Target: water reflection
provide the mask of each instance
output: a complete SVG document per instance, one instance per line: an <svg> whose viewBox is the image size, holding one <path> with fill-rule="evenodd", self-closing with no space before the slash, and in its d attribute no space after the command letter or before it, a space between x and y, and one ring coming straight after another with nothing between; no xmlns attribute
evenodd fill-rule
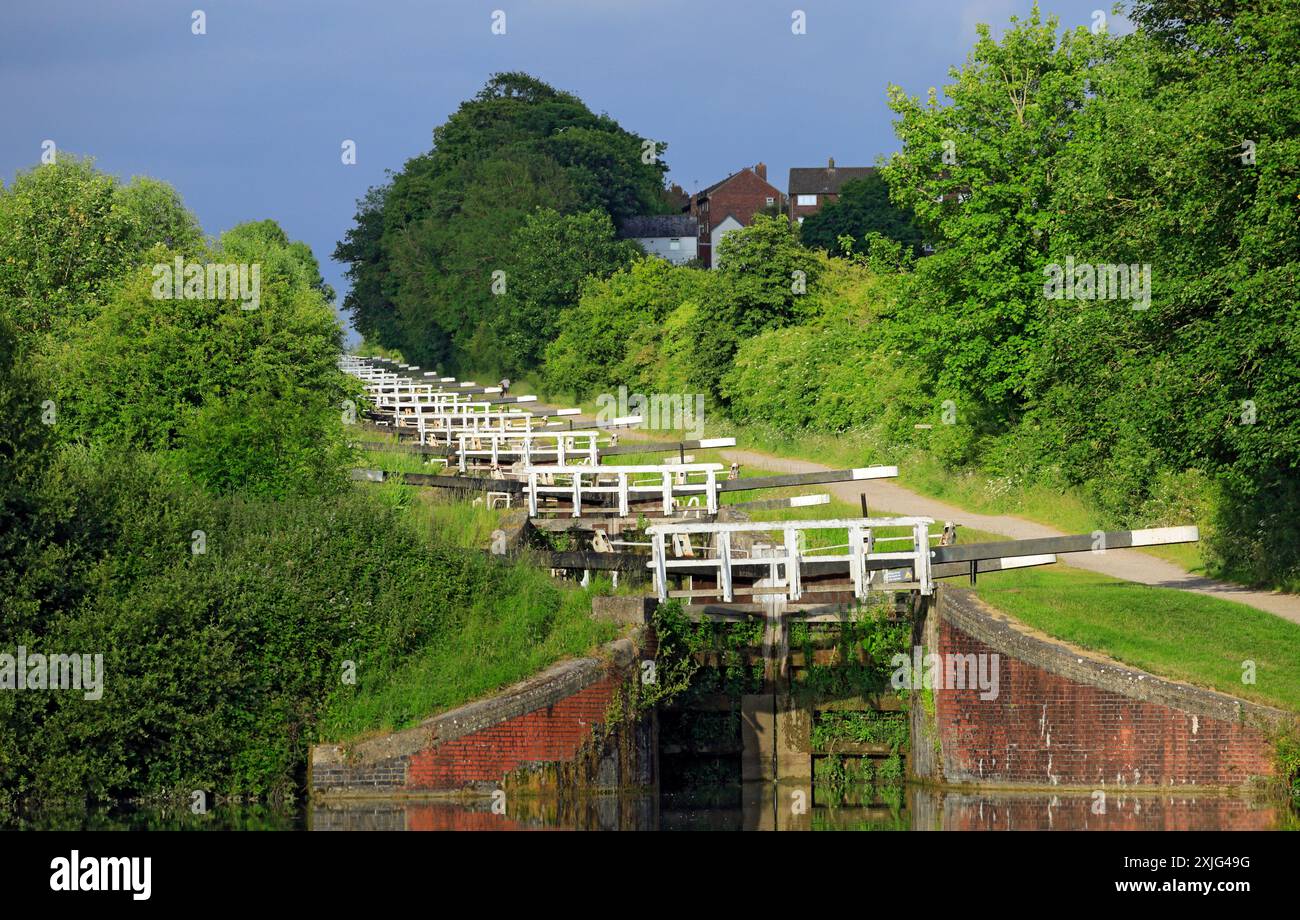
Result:
<svg viewBox="0 0 1300 920"><path fill-rule="evenodd" d="M288 805L243 804L215 806L198 815L186 807L139 807L129 806L94 808L69 808L24 812L16 815L0 812L0 830L84 830L91 831L114 830L148 831L153 830L232 830L247 831L270 830L301 830L307 827L307 809Z"/></svg>
<svg viewBox="0 0 1300 920"><path fill-rule="evenodd" d="M1286 805L1236 796L1197 794L1109 794L1102 800L1086 793L1070 794L953 791L914 786L859 790L829 790L818 787L755 785L732 790L639 797L603 797L572 803L528 797L505 803L505 814L495 813L490 800L475 802L421 801L312 803L308 825L311 830L493 830L552 829L585 830L1262 830L1296 826L1296 816Z"/></svg>
<svg viewBox="0 0 1300 920"><path fill-rule="evenodd" d="M198 816L185 808L151 808L47 811L18 817L0 816L0 827L12 829L163 830L603 830L1254 830L1300 828L1300 816L1286 804L1237 796L1189 793L1157 794L1108 793L1103 801L1087 793L995 792L947 790L916 786L865 788L756 784L663 795L605 796L576 801L521 796L494 807L492 800L355 800L313 803L297 808L262 805L220 806Z"/></svg>

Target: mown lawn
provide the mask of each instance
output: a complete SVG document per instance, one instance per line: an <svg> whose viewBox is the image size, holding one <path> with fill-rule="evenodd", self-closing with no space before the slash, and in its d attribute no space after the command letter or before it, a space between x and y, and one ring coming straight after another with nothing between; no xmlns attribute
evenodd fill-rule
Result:
<svg viewBox="0 0 1300 920"><path fill-rule="evenodd" d="M1274 615L1232 602L1178 590L1140 585L1058 565L1041 569L1002 572L981 577L976 590L981 599L1028 625L1063 640L1164 677L1191 683L1281 708L1300 712L1300 627ZM1246 662L1255 662L1255 684L1242 682Z"/></svg>

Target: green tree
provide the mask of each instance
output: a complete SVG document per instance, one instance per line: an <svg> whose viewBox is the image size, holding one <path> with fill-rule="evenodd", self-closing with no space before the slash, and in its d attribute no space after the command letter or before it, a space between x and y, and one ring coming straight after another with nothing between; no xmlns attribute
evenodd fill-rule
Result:
<svg viewBox="0 0 1300 920"><path fill-rule="evenodd" d="M117 196L119 205L126 215L130 232L125 242L130 252L141 254L158 244L183 252L194 252L204 243L202 231L195 216L186 207L179 193L167 183L147 177L134 177L128 184L119 187Z"/></svg>
<svg viewBox="0 0 1300 920"><path fill-rule="evenodd" d="M1042 272L1054 222L1049 206L1059 178L1054 159L1070 137L1089 92L1093 64L1110 51L1113 39L1081 27L1060 34L1056 17L1043 21L1036 4L1027 20L1014 18L999 41L985 25L978 26L978 39L964 66L951 72L954 82L944 89L952 104L941 105L933 88L926 103L891 85L888 97L903 148L882 170L896 204L914 210L919 225L936 252L917 264L912 294L903 301L901 321L893 326L903 346L926 362L937 390L972 406L989 405L999 417L1011 419L1032 393L1026 391L1031 361L1040 341L1044 316Z"/></svg>
<svg viewBox="0 0 1300 920"><path fill-rule="evenodd" d="M433 150L409 161L387 186L371 191L358 205L356 225L336 250L335 257L348 263L352 289L343 303L359 332L380 346L399 349L416 363L453 370L459 365L491 360L501 348L493 320L500 306L492 292L493 272L509 270L513 234L539 208L570 214L599 209L614 218L663 210L663 146L623 130L610 116L593 114L580 100L523 73L498 74L433 133ZM506 346L508 361L518 360L518 344Z"/></svg>
<svg viewBox="0 0 1300 920"><path fill-rule="evenodd" d="M38 516L41 505L39 490L47 463L45 455L49 440L49 422L58 417L48 415L35 378L21 362L17 336L7 320L0 315L0 416L5 422L0 428L0 597L10 597L17 587L15 583L20 571L19 561L25 557L37 540L33 523Z"/></svg>
<svg viewBox="0 0 1300 920"><path fill-rule="evenodd" d="M1258 583L1300 585L1300 353L1294 280L1300 271L1300 92L1293 77L1300 64L1300 3L1279 0L1260 4L1210 3L1135 4L1133 15L1140 27L1091 78L1094 93L1055 164L1053 261L1148 265L1151 273L1150 304L1100 300L1051 300L1043 347L1033 365L1033 388L1044 395L1031 415L1039 449L1063 464L1075 480L1087 482L1098 502L1118 521L1143 523L1144 504L1169 476L1204 470L1216 481L1218 525L1209 529L1211 558L1229 575Z"/></svg>
<svg viewBox="0 0 1300 920"><path fill-rule="evenodd" d="M659 258L642 259L604 280L592 278L583 286L578 305L560 318L558 334L547 348L542 380L549 390L586 396L599 392L609 392L621 385L632 387L652 387L662 377L658 372L664 341L663 327L676 312L684 310L693 315L717 287L717 273L672 264Z"/></svg>
<svg viewBox="0 0 1300 920"><path fill-rule="evenodd" d="M694 314L688 334L701 343L693 352L693 365L688 375L696 387L720 404L725 400L723 382L741 341L766 331L782 328L807 316L802 306L821 272L822 260L799 243L798 228L782 216L757 215L750 226L725 234L714 257L720 279L704 309Z"/></svg>
<svg viewBox="0 0 1300 920"><path fill-rule="evenodd" d="M555 335L564 312L577 304L580 287L587 277L604 278L629 265L643 253L634 241L617 239L613 222L606 213L596 210L565 216L553 210L540 210L527 217L509 242L510 259L505 270L506 290L498 298L492 325L495 356L485 354L477 366L518 374L540 364L543 348Z"/></svg>
<svg viewBox="0 0 1300 920"><path fill-rule="evenodd" d="M154 179L137 178L124 187L114 177L96 170L91 159L62 154L57 161L18 174L11 186L0 191L0 311L9 317L21 339L62 329L96 314L105 287L135 265L154 244L163 243L191 252L202 238L196 222L171 187Z"/></svg>
<svg viewBox="0 0 1300 920"><path fill-rule="evenodd" d="M159 278L151 267L141 266L118 283L99 315L73 330L54 355L52 372L61 438L158 452L183 447L177 459L201 481L221 492L236 488L242 478L254 492L332 491L344 475L342 400L355 397L355 384L336 368L342 333L326 299L318 268L307 247L290 241L272 221L232 228L206 258L215 263L254 263L262 269L258 308L247 310L237 298L220 299L209 289L199 298L160 297ZM175 254L160 247L152 252L152 261L169 266ZM285 475L293 476L298 486L286 485Z"/></svg>
<svg viewBox="0 0 1300 920"><path fill-rule="evenodd" d="M922 236L909 209L890 202L888 185L878 172L846 182L836 200L804 220L800 227L800 238L804 245L825 250L835 255L848 255L841 238L851 238L853 251L866 252L870 234L878 234L903 245L917 255L921 252Z"/></svg>

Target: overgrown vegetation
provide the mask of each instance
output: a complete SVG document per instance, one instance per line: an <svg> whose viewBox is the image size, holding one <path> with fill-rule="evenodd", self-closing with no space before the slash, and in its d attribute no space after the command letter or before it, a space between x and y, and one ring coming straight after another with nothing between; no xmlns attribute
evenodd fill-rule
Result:
<svg viewBox="0 0 1300 920"><path fill-rule="evenodd" d="M392 728L522 678L560 657L586 652L613 632L591 620L589 593L550 581L544 571L491 561L479 549L497 516L467 504L453 511L389 489L348 484L347 469L356 461L344 425L344 400L357 397L356 384L335 368L342 337L313 254L270 221L241 225L207 242L173 190L149 179L124 185L77 158L23 172L0 197L0 560L0 652L102 657L102 697L61 689L0 692L0 807L190 795L191 790L279 799L300 786L309 747L321 734ZM202 284L203 267L214 262L259 267L261 292L255 310ZM159 290L159 270L177 261L198 271L180 298Z"/></svg>
<svg viewBox="0 0 1300 920"><path fill-rule="evenodd" d="M106 677L102 700L85 700L77 693L7 693L0 696L8 731L0 745L0 786L17 795L111 799L148 791L208 789L277 795L295 788L319 722L327 732L401 726L416 717L518 679L558 657L585 650L605 637L590 619L586 594L552 585L541 571L494 565L478 553L430 543L397 511L388 511L357 490L324 504L318 499L272 501L204 495L145 456L125 457L82 449L65 450L42 498L43 551L28 561L20 597L7 596L7 640L32 650L103 653ZM196 527L207 535L204 553L191 551Z"/></svg>
<svg viewBox="0 0 1300 920"><path fill-rule="evenodd" d="M819 711L812 732L812 743L816 750L831 750L838 741L855 744L888 746L892 754L898 754L906 751L911 743L907 711L870 711Z"/></svg>

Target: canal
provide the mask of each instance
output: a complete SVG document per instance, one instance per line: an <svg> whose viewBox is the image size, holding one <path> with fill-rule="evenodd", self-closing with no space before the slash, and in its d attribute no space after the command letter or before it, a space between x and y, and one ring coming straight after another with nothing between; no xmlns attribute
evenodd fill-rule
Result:
<svg viewBox="0 0 1300 920"><path fill-rule="evenodd" d="M1024 792L946 789L910 784L860 789L761 783L654 795L594 796L577 802L538 796L465 800L427 799L359 799L279 808L261 804L220 804L201 815L184 808L129 808L36 813L0 822L3 828L82 830L273 830L285 831L432 830L815 830L874 831L921 830L1236 830L1300 829L1300 814L1283 802L1240 795L1175 792Z"/></svg>

